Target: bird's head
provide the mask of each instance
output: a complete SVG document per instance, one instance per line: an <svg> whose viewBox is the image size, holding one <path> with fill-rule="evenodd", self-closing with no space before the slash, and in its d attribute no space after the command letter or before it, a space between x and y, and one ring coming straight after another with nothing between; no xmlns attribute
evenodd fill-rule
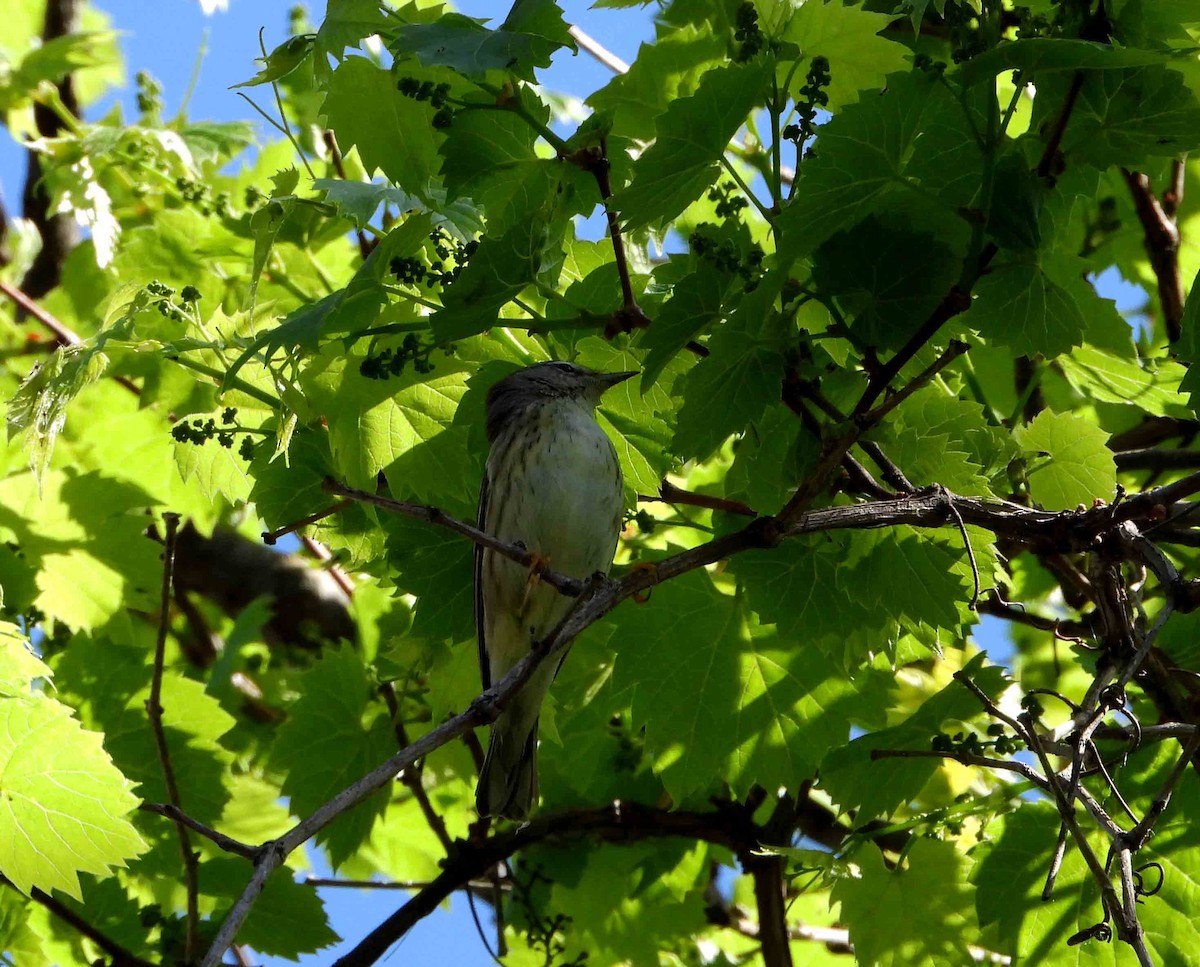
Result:
<svg viewBox="0 0 1200 967"><path fill-rule="evenodd" d="M487 393L488 439L493 441L509 417L531 405L556 400L576 401L594 407L606 390L636 375L636 371L613 373L598 372L566 361L551 361L538 363L517 371L495 383Z"/></svg>

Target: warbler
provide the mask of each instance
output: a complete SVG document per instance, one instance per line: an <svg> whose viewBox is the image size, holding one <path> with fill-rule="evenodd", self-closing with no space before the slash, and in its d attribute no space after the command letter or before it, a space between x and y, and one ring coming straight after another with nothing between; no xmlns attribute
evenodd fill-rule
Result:
<svg viewBox="0 0 1200 967"><path fill-rule="evenodd" d="M637 373L600 373L565 361L537 363L503 378L490 388L487 398L486 428L490 449L479 501L478 526L501 541L519 543L555 572L583 580L610 568L622 523L623 483L616 451L594 416L602 393ZM483 688L501 679L570 609L573 599L538 581L536 571L477 545L475 557L475 621ZM479 815L521 819L528 815L539 797L536 759L539 712L545 696L566 652L556 661L545 661L495 720L475 797Z"/></svg>

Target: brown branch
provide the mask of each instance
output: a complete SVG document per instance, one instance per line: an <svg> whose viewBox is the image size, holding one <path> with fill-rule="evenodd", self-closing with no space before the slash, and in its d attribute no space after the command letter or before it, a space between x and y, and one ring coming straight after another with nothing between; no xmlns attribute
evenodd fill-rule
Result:
<svg viewBox="0 0 1200 967"><path fill-rule="evenodd" d="M456 849L455 844L447 829L443 819L434 808L423 785L421 766L415 765L401 772L399 779L412 794L430 828L448 856L453 854ZM379 688L386 703L392 723L398 746L402 749L406 748L410 743L400 712L394 688L388 681Z"/></svg>
<svg viewBox="0 0 1200 967"><path fill-rule="evenodd" d="M1108 443L1108 448L1116 452L1152 447L1173 438L1183 438L1186 442L1194 439L1200 432L1200 421L1157 416L1147 416L1143 421L1127 430L1113 436Z"/></svg>
<svg viewBox="0 0 1200 967"><path fill-rule="evenodd" d="M436 507L400 501L352 488L334 480L327 478L322 486L326 492L378 507L451 530L525 567L532 567L540 562L533 554L518 545L506 543L488 535L477 528L453 517ZM578 596L585 586L584 582L547 569L539 571L540 580L571 596Z"/></svg>
<svg viewBox="0 0 1200 967"><path fill-rule="evenodd" d="M183 814L181 799L170 755L163 723L163 708L161 704L161 691L164 668L165 644L170 621L170 606L172 598L176 537L181 515L166 511L162 516L165 530L159 624L154 655L153 670L149 694L145 705L169 802L176 812L175 822L183 864L187 898L187 911L185 953L187 962L194 962L197 950L199 919L198 894L199 890L197 857L192 849L188 831L189 825L180 818Z"/></svg>
<svg viewBox="0 0 1200 967"><path fill-rule="evenodd" d="M1001 600L993 594L979 602L977 612L1012 622L1055 634L1058 638L1089 638L1094 636L1094 630L1088 620L1076 620L1049 618L1029 612L1023 608Z"/></svg>
<svg viewBox="0 0 1200 967"><path fill-rule="evenodd" d="M1122 173L1130 191L1136 212L1143 229L1143 243L1156 278L1159 298L1167 337L1170 342L1176 342L1181 334L1185 295L1178 259L1181 237L1176 217L1178 207L1182 200L1184 163L1177 159L1173 164L1172 184L1161 201L1155 194L1146 174L1122 168Z"/></svg>
<svg viewBox="0 0 1200 967"><path fill-rule="evenodd" d="M168 804L160 804L144 802L137 807L142 811L162 816L176 823L181 823L208 839L224 851L252 860L256 859L259 851L258 847L251 846L226 835L194 819L175 806Z"/></svg>
<svg viewBox="0 0 1200 967"><path fill-rule="evenodd" d="M79 346L83 344L83 339L43 308L23 289L0 280L0 291L20 308L34 318L54 335L57 343L63 346ZM126 377L118 376L114 380L136 396L141 396L141 389Z"/></svg>
<svg viewBox="0 0 1200 967"><path fill-rule="evenodd" d="M696 493L678 487L665 479L661 482L659 494L655 496L638 494L638 502L657 502L688 505L742 516L757 517L758 513L743 502L715 496Z"/></svg>
<svg viewBox="0 0 1200 967"><path fill-rule="evenodd" d="M1043 153L1034 171L1039 178L1045 178L1057 174L1062 166L1060 147L1070 119L1082 88L1085 77L1083 71L1076 71L1073 75L1063 104L1049 133Z"/></svg>
<svg viewBox="0 0 1200 967"><path fill-rule="evenodd" d="M883 501L822 509L798 515L791 522L772 517L759 518L740 530L633 571L620 580L599 579L586 583L570 613L500 681L476 698L464 712L449 719L339 793L275 841L265 845L251 881L226 918L202 964L215 967L234 938L270 873L291 853L337 817L386 785L399 773L448 742L493 721L541 663L562 652L577 635L625 600L662 582L751 548L772 548L788 537L831 529L884 527L902 523L915 526L944 527L951 518L950 503L966 523L977 525L1030 547L1057 552L1094 549L1097 537L1111 533L1125 520L1161 521L1165 507L1200 490L1200 474L1194 474L1163 487L1133 495L1118 505L1055 513L1003 502L957 497L940 488ZM449 528L527 565L525 551L496 540L434 508L380 498L329 482L331 490ZM562 580L570 592L581 582Z"/></svg>
<svg viewBox="0 0 1200 967"><path fill-rule="evenodd" d="M264 543L269 546L274 546L281 537L294 533L301 528L338 513L350 506L353 502L347 499L339 501L321 510L291 522L273 530L262 532L261 537Z"/></svg>
<svg viewBox="0 0 1200 967"><path fill-rule="evenodd" d="M40 298L59 284L64 263L69 253L79 242L79 229L71 212L54 213L50 212L50 199L42 182L41 158L37 151L29 149L23 197L23 215L36 226L43 244L19 286L35 299ZM83 7L81 0L47 0L44 13L42 36L43 44L78 31ZM39 100L34 100L33 111L35 126L41 138L50 139L59 137L68 124L51 107ZM68 114L78 117L80 113L72 77L69 73L56 83L54 95Z"/></svg>
<svg viewBox="0 0 1200 967"><path fill-rule="evenodd" d="M322 135L324 142L329 153L330 159L339 178L344 181L348 179L342 156L334 132L326 129ZM355 233L361 258L365 261L373 250L373 245L361 228L355 227Z"/></svg>
<svg viewBox="0 0 1200 967"><path fill-rule="evenodd" d="M1142 448L1113 453L1114 459L1118 470L1150 469L1155 470L1184 469L1200 469L1200 451L1174 449L1170 450L1157 448Z"/></svg>

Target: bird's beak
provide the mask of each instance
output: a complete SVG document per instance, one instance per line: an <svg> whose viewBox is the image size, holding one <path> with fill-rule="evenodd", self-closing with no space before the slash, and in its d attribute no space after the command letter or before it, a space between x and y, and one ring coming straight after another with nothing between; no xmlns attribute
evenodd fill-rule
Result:
<svg viewBox="0 0 1200 967"><path fill-rule="evenodd" d="M607 373L599 374L599 381L602 387L601 393L639 374L636 370L616 373Z"/></svg>

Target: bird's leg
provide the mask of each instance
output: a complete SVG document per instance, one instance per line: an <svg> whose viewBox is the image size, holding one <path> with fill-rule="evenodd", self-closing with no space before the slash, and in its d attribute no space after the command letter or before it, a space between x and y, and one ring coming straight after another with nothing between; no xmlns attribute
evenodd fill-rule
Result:
<svg viewBox="0 0 1200 967"><path fill-rule="evenodd" d="M540 585L540 576L549 568L550 558L536 552L530 551L531 562L529 568L524 595L520 609L522 613L527 609L532 592Z"/></svg>

